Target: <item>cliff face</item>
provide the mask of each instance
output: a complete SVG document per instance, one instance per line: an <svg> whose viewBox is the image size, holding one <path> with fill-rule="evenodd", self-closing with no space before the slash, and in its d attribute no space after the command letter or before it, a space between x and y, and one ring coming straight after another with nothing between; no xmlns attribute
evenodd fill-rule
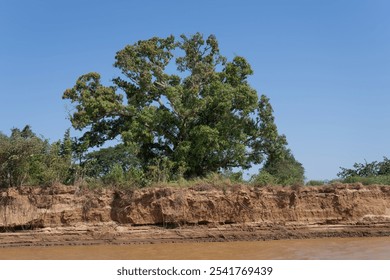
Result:
<svg viewBox="0 0 390 280"><path fill-rule="evenodd" d="M110 204L113 196L113 192L107 190L99 192L93 191L80 191L79 188L71 186L55 186L48 188L32 187L10 188L2 192L0 198L0 227L4 229L13 228L28 229L38 227L49 227L73 225L80 222L107 222L111 220L110 214L111 210Z"/></svg>
<svg viewBox="0 0 390 280"><path fill-rule="evenodd" d="M207 186L199 186L187 189L159 188L141 189L129 191L118 191L106 189L97 191L84 190L71 186L56 186L48 188L27 187L15 188L0 191L0 227L3 231L23 229L72 226L82 223L84 224L111 223L118 225L175 225L236 224L255 223L263 225L308 225L390 223L390 186L372 186L350 185L307 187L296 189L276 187L272 188L255 188L240 185L227 188L214 188Z"/></svg>

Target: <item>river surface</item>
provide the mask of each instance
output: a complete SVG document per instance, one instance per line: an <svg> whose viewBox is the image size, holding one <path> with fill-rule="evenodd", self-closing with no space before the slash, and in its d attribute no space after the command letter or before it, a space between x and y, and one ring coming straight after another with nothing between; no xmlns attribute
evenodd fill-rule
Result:
<svg viewBox="0 0 390 280"><path fill-rule="evenodd" d="M44 260L50 259L97 260L101 259L124 260L152 260L188 260L195 259L200 260L235 259L239 260L260 259L292 259L297 260L312 259L316 260L337 259L363 260L375 259L390 260L390 237L379 237L377 238L335 238L321 239L287 240L244 242L202 243L180 243L158 244L118 245L72 246L34 247L0 248L0 259L35 259Z"/></svg>

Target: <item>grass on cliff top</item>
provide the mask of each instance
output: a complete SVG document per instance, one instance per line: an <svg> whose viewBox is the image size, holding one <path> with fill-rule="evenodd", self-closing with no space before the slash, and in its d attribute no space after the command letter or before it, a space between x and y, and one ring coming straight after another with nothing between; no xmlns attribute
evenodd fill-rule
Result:
<svg viewBox="0 0 390 280"><path fill-rule="evenodd" d="M363 177L355 176L349 177L341 181L344 183L360 183L364 185L390 185L390 176L388 175L377 175L379 176Z"/></svg>
<svg viewBox="0 0 390 280"><path fill-rule="evenodd" d="M77 185L83 188L94 189L105 189L110 188L122 190L127 190L145 188L170 188L181 189L192 188L201 191L205 191L213 189L227 191L239 187L251 187L260 188L267 187L276 188L289 186L285 185L276 184L274 180L270 181L263 181L259 182L255 180L246 181L235 176L227 176L223 174L216 173L212 173L205 177L189 179L181 179L174 181L167 181L151 182L145 185L141 185L135 181L128 180L108 183L98 179L93 178L77 182ZM304 184L292 184L291 187L295 189L304 186Z"/></svg>
<svg viewBox="0 0 390 280"><path fill-rule="evenodd" d="M155 182L151 181L143 184L133 180L122 180L107 182L102 181L104 180L93 178L88 178L75 183L76 185L84 188L93 189L111 188L127 190L128 189L151 188L196 188L200 190L202 189L214 189L227 188L235 186L242 185L253 186L253 183L245 181L239 178L225 176L221 174L216 173L212 173L207 176L202 178L186 179L181 179L173 181L161 181Z"/></svg>
<svg viewBox="0 0 390 280"><path fill-rule="evenodd" d="M195 188L200 190L203 189L228 189L231 187L241 186L256 187L266 187L289 186L293 188L299 188L304 186L308 186L312 187L330 185L354 184L369 185L390 185L390 176L357 177L351 177L344 179L338 179L329 181L313 180L306 182L306 184L301 183L285 184L278 184L271 176L262 176L253 180L246 181L239 177L235 176L226 176L226 174L212 173L207 176L202 178L186 179L181 179L174 181L162 181L156 182L150 181L144 184L140 184L139 181L133 180L113 180L110 182L106 182L100 179L93 178L84 180L77 183L76 185L90 189L96 189L111 188L127 190L125 189L152 188L160 188L164 187L175 188Z"/></svg>

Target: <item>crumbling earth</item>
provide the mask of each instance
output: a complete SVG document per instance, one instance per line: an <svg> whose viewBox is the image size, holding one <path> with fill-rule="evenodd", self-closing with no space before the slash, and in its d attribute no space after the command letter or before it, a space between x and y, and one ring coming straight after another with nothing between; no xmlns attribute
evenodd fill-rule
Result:
<svg viewBox="0 0 390 280"><path fill-rule="evenodd" d="M390 186L363 186L359 184L338 184L325 186L292 188L288 187L272 187L260 188L242 185L219 186L197 185L190 188L170 188L166 187L125 190L104 189L96 190L83 189L75 186L29 187L11 188L0 191L0 246L5 247L17 246L58 245L119 244L179 242L258 240L331 237L390 236Z"/></svg>

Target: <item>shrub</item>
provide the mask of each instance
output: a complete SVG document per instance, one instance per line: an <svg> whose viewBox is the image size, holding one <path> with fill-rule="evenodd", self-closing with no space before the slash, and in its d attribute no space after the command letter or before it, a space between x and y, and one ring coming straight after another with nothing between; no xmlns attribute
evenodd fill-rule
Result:
<svg viewBox="0 0 390 280"><path fill-rule="evenodd" d="M226 179L233 183L242 183L244 181L243 178L243 173L241 171L235 172L234 172L231 170L227 169L222 172L221 175L223 179Z"/></svg>
<svg viewBox="0 0 390 280"><path fill-rule="evenodd" d="M109 185L116 186L120 186L124 184L125 182L125 174L121 165L117 164L114 164L109 171L102 179L104 183Z"/></svg>
<svg viewBox="0 0 390 280"><path fill-rule="evenodd" d="M272 175L276 179L276 183L284 186L298 184L303 186L304 178L304 169L301 163L296 160L288 149L281 157L268 159L262 171L265 171Z"/></svg>
<svg viewBox="0 0 390 280"><path fill-rule="evenodd" d="M307 182L306 185L307 186L321 186L326 184L325 181L319 180L311 180Z"/></svg>
<svg viewBox="0 0 390 280"><path fill-rule="evenodd" d="M346 178L341 182L346 183L361 183L364 185L372 185L377 184L386 185L390 185L390 175L379 175L377 176L365 177L353 176Z"/></svg>
<svg viewBox="0 0 390 280"><path fill-rule="evenodd" d="M251 182L255 185L264 187L267 186L271 186L277 184L277 179L272 175L266 171L262 170L259 174L254 176L251 178Z"/></svg>
<svg viewBox="0 0 390 280"><path fill-rule="evenodd" d="M48 143L34 134L29 126L25 126L22 130L16 128L12 129L11 136L7 137L6 135L0 134L0 186L7 187L20 186L25 183L29 183L30 178L37 174L32 174L32 172L37 172L45 169L41 168L34 169L34 163L39 162L42 164L48 147Z"/></svg>
<svg viewBox="0 0 390 280"><path fill-rule="evenodd" d="M385 156L382 162L379 162L375 161L368 163L366 160L365 163L354 163L353 168L354 169L351 169L340 167L341 171L336 175L342 178L357 177L369 177L385 175L390 175L390 160L386 157Z"/></svg>
<svg viewBox="0 0 390 280"><path fill-rule="evenodd" d="M133 167L129 169L125 175L126 181L127 181L129 185L131 185L135 187L144 187L150 184L152 182L146 177L145 173L139 168Z"/></svg>

